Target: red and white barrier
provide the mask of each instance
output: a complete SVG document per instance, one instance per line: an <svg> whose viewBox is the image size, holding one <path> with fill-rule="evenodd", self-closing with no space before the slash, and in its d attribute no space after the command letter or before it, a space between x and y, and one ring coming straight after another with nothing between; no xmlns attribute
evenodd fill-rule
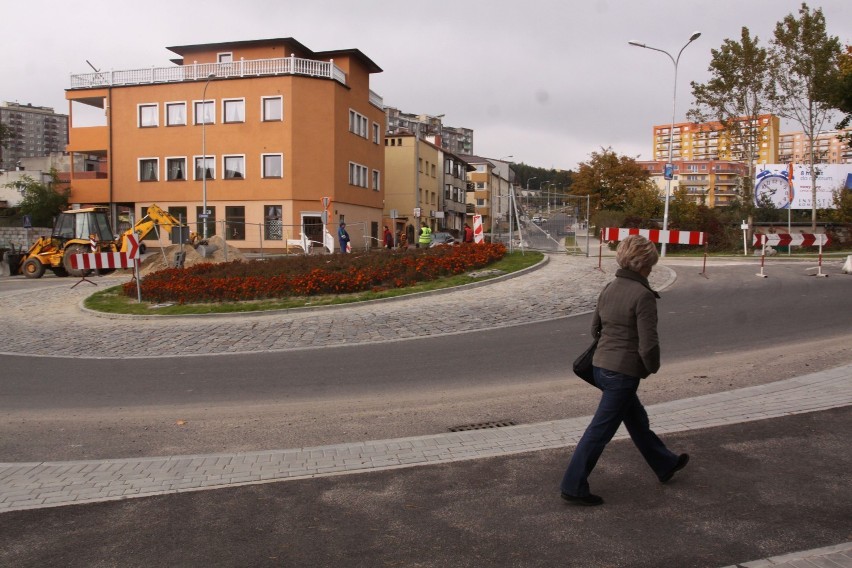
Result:
<svg viewBox="0 0 852 568"><path fill-rule="evenodd" d="M814 276L823 277L829 276L821 272L822 260L822 248L830 243L830 237L826 234L813 234L803 233L799 234L777 233L765 234L755 233L753 236L753 246L761 246L761 272L756 275L765 278L764 269L766 250L767 247L787 246L798 246L802 247L817 246L819 247L817 272Z"/></svg>
<svg viewBox="0 0 852 568"><path fill-rule="evenodd" d="M619 241L623 240L630 235L640 235L655 243L677 244L688 245L701 245L705 244L705 232L670 230L642 229L632 228L602 228L603 240L610 241Z"/></svg>
<svg viewBox="0 0 852 568"><path fill-rule="evenodd" d="M473 221L474 243L484 243L484 235L481 215L473 215Z"/></svg>
<svg viewBox="0 0 852 568"><path fill-rule="evenodd" d="M93 253L85 254L79 254L71 255L71 265L73 269L95 270L96 269L107 269L130 268L135 266L134 261L141 258L139 243L138 238L135 234L131 234L126 237L128 245L128 252L122 252ZM97 245L93 240L93 246Z"/></svg>
<svg viewBox="0 0 852 568"><path fill-rule="evenodd" d="M133 259L129 257L129 253L91 253L87 254L76 254L71 256L71 265L73 269L84 269L88 270L128 268L133 267Z"/></svg>

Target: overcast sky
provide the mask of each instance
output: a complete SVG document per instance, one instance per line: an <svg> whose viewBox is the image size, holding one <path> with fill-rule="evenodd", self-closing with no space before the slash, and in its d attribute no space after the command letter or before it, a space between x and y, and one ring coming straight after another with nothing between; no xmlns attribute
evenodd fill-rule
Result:
<svg viewBox="0 0 852 568"><path fill-rule="evenodd" d="M744 25L766 45L777 22L800 7L795 0L525 0L519 1L465 0L414 2L403 0L229 0L174 0L58 2L51 0L25 0L3 10L0 100L54 107L57 112L68 113L63 91L70 86L69 74L91 72L86 59L103 71L171 65L169 46L217 42L292 37L314 51L358 48L384 70L372 76L372 89L383 97L385 104L409 112L444 116L445 125L473 128L475 153L498 159L512 154L512 160L540 167L573 169L602 146L641 159L651 158L652 125L671 121L674 66L664 54L627 45L633 39L676 54L695 30L703 34L684 51L679 63L676 120L681 121L692 103L689 81L706 81L711 49L718 48L725 39L738 39ZM827 0L808 4L823 9L830 34L838 36L843 44L852 44L852 0Z"/></svg>

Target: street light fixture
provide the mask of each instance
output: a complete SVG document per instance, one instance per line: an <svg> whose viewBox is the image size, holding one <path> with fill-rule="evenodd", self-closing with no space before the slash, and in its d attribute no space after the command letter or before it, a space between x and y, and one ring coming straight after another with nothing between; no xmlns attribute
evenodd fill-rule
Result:
<svg viewBox="0 0 852 568"><path fill-rule="evenodd" d="M207 178L206 173L207 169L206 164L206 124L207 120L206 109L206 92L211 79L215 77L215 73L210 73L207 77L203 91L201 104L202 112L202 181L203 203L202 207L203 231L203 239L208 239L208 222L207 193L206 182Z"/></svg>
<svg viewBox="0 0 852 568"><path fill-rule="evenodd" d="M635 41L628 41L629 45L657 51L663 53L670 58L674 66L674 81L672 109L672 118L669 133L668 161L665 167L664 176L666 179L666 189L663 224L663 230L667 232L668 226L669 206L671 191L671 181L673 177L673 166L672 162L673 148L673 131L675 120L678 66L680 57L685 48L695 40L700 37L701 32L696 31L690 37L688 41L680 50L676 58L666 51ZM666 257L666 243L663 242L661 248L661 256Z"/></svg>

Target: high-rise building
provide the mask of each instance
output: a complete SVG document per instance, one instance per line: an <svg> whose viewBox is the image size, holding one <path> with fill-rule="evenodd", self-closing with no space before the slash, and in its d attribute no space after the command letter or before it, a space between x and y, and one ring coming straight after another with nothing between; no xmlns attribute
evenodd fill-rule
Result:
<svg viewBox="0 0 852 568"><path fill-rule="evenodd" d="M64 152L68 139L68 116L55 113L53 108L3 101L0 105L0 123L9 129L11 136L5 147L0 146L0 169L10 171L19 167L21 158L43 157L58 152Z"/></svg>
<svg viewBox="0 0 852 568"><path fill-rule="evenodd" d="M716 160L675 160L673 164L673 178L671 182L671 191L673 195L683 187L691 201L711 207L724 207L730 205L731 201L737 197L742 178L747 175L747 166L741 162ZM657 186L661 196L665 195L667 183L664 176L665 161L638 161L639 165L648 171L649 175Z"/></svg>
<svg viewBox="0 0 852 568"><path fill-rule="evenodd" d="M711 122L703 123L685 122L674 124L672 143L672 160L707 160L744 161L746 158L743 146L725 130L721 122ZM775 116L766 114L753 118L743 117L739 119L746 132L754 135L754 163L776 163L778 156L778 150L780 119ZM653 126L653 160L668 160L670 124Z"/></svg>
<svg viewBox="0 0 852 568"><path fill-rule="evenodd" d="M850 134L852 128L840 131L828 131L819 133L816 138L814 150L816 163L829 164L852 164L852 149L839 137ZM780 134L778 162L773 163L810 163L810 150L807 137L802 131Z"/></svg>

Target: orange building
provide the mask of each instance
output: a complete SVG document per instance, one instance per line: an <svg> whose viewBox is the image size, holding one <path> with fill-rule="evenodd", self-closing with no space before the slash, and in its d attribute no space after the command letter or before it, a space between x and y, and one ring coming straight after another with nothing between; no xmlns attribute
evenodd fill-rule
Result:
<svg viewBox="0 0 852 568"><path fill-rule="evenodd" d="M742 161L746 159L744 150L738 142L724 127L720 122L699 123L687 122L674 124L672 144L672 161L685 160L705 160ZM777 163L779 137L780 119L776 116L765 114L754 118L742 117L738 120L743 130L751 133L754 137L754 163ZM672 124L653 125L653 160L667 160L670 140L669 134Z"/></svg>
<svg viewBox="0 0 852 568"><path fill-rule="evenodd" d="M332 244L338 222L345 220L354 246L378 237L382 217L385 115L381 98L370 90L370 75L382 70L358 49L314 52L291 38L285 38L169 47L177 56L173 66L71 75L72 87L66 91L71 121L67 151L87 158L71 161L75 164L88 164L87 171L71 171L71 203L113 205L115 220L120 207L131 208L137 219L152 202L189 221L203 235L206 203L206 234L221 234L239 248L285 248L287 239L298 239L302 233L316 243ZM74 112L82 105L104 109L104 122L95 126L76 124ZM328 198L328 216L322 200Z"/></svg>

